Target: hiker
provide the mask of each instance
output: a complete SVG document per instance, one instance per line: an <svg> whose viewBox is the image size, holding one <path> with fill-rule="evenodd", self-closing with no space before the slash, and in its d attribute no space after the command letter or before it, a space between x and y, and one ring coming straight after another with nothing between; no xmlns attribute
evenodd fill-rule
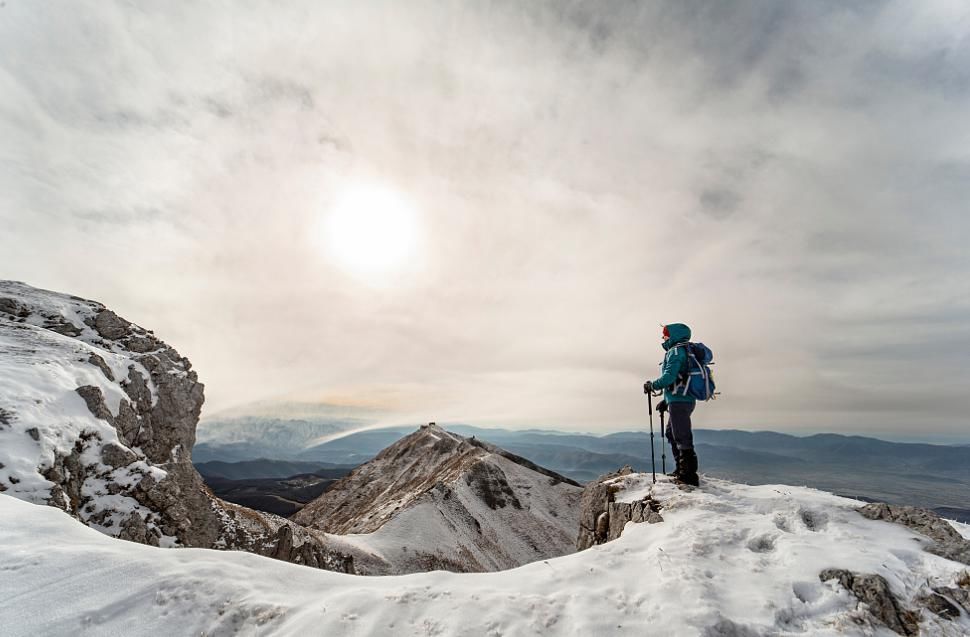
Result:
<svg viewBox="0 0 970 637"><path fill-rule="evenodd" d="M697 473L698 460L693 447L691 416L696 404L696 399L685 391L688 371L688 361L686 346L691 337L691 329L683 324L676 323L663 326L663 348L666 352L663 363L660 377L643 385L645 393L663 390L665 399L656 406L659 412L667 411L669 415L665 435L670 443L676 463L674 471L668 475L688 485L698 486L699 480Z"/></svg>

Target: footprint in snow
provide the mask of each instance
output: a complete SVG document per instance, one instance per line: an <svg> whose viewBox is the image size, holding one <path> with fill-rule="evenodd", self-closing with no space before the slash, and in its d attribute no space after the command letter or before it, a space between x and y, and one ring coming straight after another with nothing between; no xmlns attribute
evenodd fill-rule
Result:
<svg viewBox="0 0 970 637"><path fill-rule="evenodd" d="M784 515L776 514L773 520L775 526L780 530L784 532L790 533L791 529L789 520Z"/></svg>
<svg viewBox="0 0 970 637"><path fill-rule="evenodd" d="M806 528L811 531L821 531L826 527L829 519L827 513L815 511L803 508L799 510L799 517Z"/></svg>
<svg viewBox="0 0 970 637"><path fill-rule="evenodd" d="M775 548L775 538L770 535L764 534L751 539L747 544L747 548L753 552L760 553L765 553L773 551Z"/></svg>

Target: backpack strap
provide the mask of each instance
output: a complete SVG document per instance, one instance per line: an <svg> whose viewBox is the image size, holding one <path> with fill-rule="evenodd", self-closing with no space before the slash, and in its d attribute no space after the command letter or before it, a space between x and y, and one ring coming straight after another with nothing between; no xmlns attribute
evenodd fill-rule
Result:
<svg viewBox="0 0 970 637"><path fill-rule="evenodd" d="M684 362L671 389L671 393L683 395L687 395L688 386L690 378L690 360L691 354L689 345L691 344L687 341L675 344L670 349L672 352L678 348L684 348L685 354Z"/></svg>

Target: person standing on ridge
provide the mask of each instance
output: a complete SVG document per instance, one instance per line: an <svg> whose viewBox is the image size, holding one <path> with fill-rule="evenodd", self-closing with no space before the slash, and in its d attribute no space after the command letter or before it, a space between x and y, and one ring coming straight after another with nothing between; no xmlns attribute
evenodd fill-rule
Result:
<svg viewBox="0 0 970 637"><path fill-rule="evenodd" d="M660 378L644 383L644 393L663 390L665 399L658 404L658 411L669 411L669 418L666 428L665 435L670 443L676 463L674 471L669 475L688 485L698 486L699 478L697 474L698 462L693 445L691 415L696 405L696 399L685 391L688 375L689 363L686 349L691 337L691 330L687 325L676 323L663 326L663 341L662 346L666 353L662 365Z"/></svg>

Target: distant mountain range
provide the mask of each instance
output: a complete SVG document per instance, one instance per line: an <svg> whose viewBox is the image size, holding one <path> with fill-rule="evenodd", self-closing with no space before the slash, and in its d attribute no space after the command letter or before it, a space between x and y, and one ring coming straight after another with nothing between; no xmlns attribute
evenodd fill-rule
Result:
<svg viewBox="0 0 970 637"><path fill-rule="evenodd" d="M306 418L290 419L245 416L206 421L199 424L196 443L193 449L193 459L196 463L216 460L232 462L265 458L299 460L302 452L313 447L321 441L342 435L349 431L362 428L368 424L367 420L343 416L315 419ZM322 460L313 456L312 461ZM353 464L358 464L363 460L357 460Z"/></svg>
<svg viewBox="0 0 970 637"><path fill-rule="evenodd" d="M923 506L946 511L946 516L970 520L970 447L890 442L867 437L823 434L802 437L768 431L714 430L699 429L694 432L702 473L751 484L781 483L806 485L857 498ZM541 430L490 429L458 424L445 427L451 432L484 440L583 483L627 464L640 471L650 471L650 437L648 432L621 432L601 436ZM414 430L408 426L361 431L316 444L300 446L295 439L262 441L257 437L258 425L251 423L246 444L210 442L197 445L192 457L196 460L240 461L277 453L274 459L304 463L303 468L361 464ZM658 430L656 438L656 470L661 471L661 438ZM269 438L284 424L277 421L264 430ZM667 451L667 470L674 462Z"/></svg>

